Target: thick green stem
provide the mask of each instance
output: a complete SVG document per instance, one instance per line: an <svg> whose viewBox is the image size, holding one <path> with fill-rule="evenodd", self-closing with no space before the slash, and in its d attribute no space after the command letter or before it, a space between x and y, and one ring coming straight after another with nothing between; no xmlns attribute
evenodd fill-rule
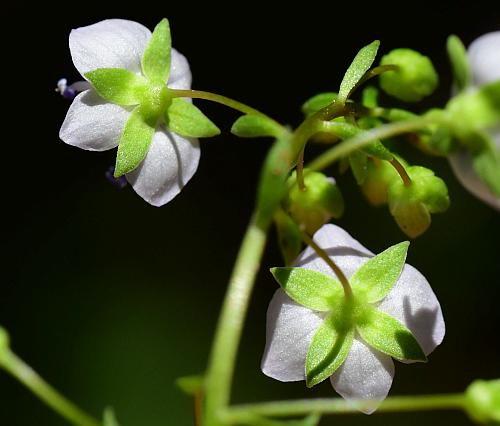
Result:
<svg viewBox="0 0 500 426"><path fill-rule="evenodd" d="M290 417L307 415L311 413L326 414L337 414L358 413L361 408L374 408L379 404L376 402L365 401L353 402L348 402L340 398L326 398L324 399L312 399L266 402L261 403L238 405L233 406L226 414L226 421L230 423L238 423L240 419L245 419L249 413L256 415L275 417ZM438 410L462 410L464 407L464 396L461 392L460 394L444 394L413 396L391 397L387 398L377 407L377 413L390 412L398 412Z"/></svg>
<svg viewBox="0 0 500 426"><path fill-rule="evenodd" d="M314 170L322 170L337 160L344 157L354 151L367 145L375 140L389 137L417 130L436 123L436 119L426 118L417 118L388 124L365 131L345 140L324 153L307 165L308 168Z"/></svg>
<svg viewBox="0 0 500 426"><path fill-rule="evenodd" d="M210 358L206 381L205 426L217 426L224 424L221 417L230 402L230 394L237 351L252 290L267 238L267 230L268 224L257 223L255 214L248 227L241 246L229 284L219 320Z"/></svg>
<svg viewBox="0 0 500 426"><path fill-rule="evenodd" d="M99 426L100 422L84 412L74 404L68 400L42 379L33 369L26 364L11 351L7 349L2 355L0 359L0 366L30 390L56 412L73 424L77 426Z"/></svg>
<svg viewBox="0 0 500 426"><path fill-rule="evenodd" d="M245 104L230 98L210 92L194 90L186 90L168 89L172 97L184 97L207 100L221 104L241 112L245 114L261 116L271 121L280 127L284 127L282 125L265 114Z"/></svg>

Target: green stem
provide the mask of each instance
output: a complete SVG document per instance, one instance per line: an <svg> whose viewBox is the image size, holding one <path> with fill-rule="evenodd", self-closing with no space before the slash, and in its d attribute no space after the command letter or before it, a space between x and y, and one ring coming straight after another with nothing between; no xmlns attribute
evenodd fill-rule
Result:
<svg viewBox="0 0 500 426"><path fill-rule="evenodd" d="M219 320L210 358L206 379L206 409L205 426L214 426L223 424L221 416L229 404L232 381L237 351L252 289L260 264L267 237L267 230L268 224L257 223L257 214L255 214L248 227L241 246L231 277Z"/></svg>
<svg viewBox="0 0 500 426"><path fill-rule="evenodd" d="M99 426L100 422L84 412L74 404L68 400L41 378L34 370L8 349L0 356L0 366L30 390L56 412L74 425L81 426Z"/></svg>
<svg viewBox="0 0 500 426"><path fill-rule="evenodd" d="M218 103L246 114L259 116L271 121L282 129L284 127L279 123L265 114L250 106L230 98L210 92L195 90L186 90L168 89L173 98L180 97L184 97L207 100Z"/></svg>
<svg viewBox="0 0 500 426"><path fill-rule="evenodd" d="M345 140L332 148L328 150L311 162L307 167L313 170L322 170L337 160L349 154L355 150L367 145L375 140L389 137L417 130L436 123L436 119L426 118L417 118L388 124L365 131Z"/></svg>
<svg viewBox="0 0 500 426"><path fill-rule="evenodd" d="M226 421L234 423L238 423L240 419L246 419L249 413L264 416L289 417L306 415L311 413L326 414L337 414L358 413L361 408L375 408L379 402L364 401L350 402L340 398L325 398L323 399L312 399L266 402L252 404L236 405L230 408L226 415ZM460 410L464 408L465 395L461 394L446 394L411 396L391 397L385 399L377 408L377 413L386 412L404 412L438 410Z"/></svg>

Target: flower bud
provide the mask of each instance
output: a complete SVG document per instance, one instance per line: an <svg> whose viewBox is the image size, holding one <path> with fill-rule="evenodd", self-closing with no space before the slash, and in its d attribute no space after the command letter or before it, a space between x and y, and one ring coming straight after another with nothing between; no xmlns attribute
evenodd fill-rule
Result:
<svg viewBox="0 0 500 426"><path fill-rule="evenodd" d="M404 48L399 48L391 51L381 59L380 65L394 65L398 66L398 70L385 72L380 75L380 87L387 93L397 98L407 102L417 102L426 96L430 95L436 88L438 84L438 76L429 58L413 50Z"/></svg>
<svg viewBox="0 0 500 426"><path fill-rule="evenodd" d="M430 225L431 221L430 213L436 213L445 211L449 206L449 199L447 187L443 180L435 176L433 170L418 166L413 166L406 169L411 181L410 185L405 185L401 179L397 180L392 180L389 186L388 195L389 209L401 230L410 237L414 238L425 232Z"/></svg>
<svg viewBox="0 0 500 426"><path fill-rule="evenodd" d="M465 393L465 409L471 419L479 423L485 424L496 423L500 422L500 379L487 381L483 380L476 380L468 387Z"/></svg>
<svg viewBox="0 0 500 426"><path fill-rule="evenodd" d="M375 206L380 206L386 204L388 200L388 188L392 180L400 178L397 172L389 162L377 159L368 161L366 175L365 179L361 187L362 192L370 203ZM406 161L399 158L397 159L406 166Z"/></svg>
<svg viewBox="0 0 500 426"><path fill-rule="evenodd" d="M305 190L301 190L298 186L295 171L288 180L288 185L290 189L285 204L286 208L291 216L299 225L304 227L305 231L311 235L315 233L322 225L326 223L332 218L338 218L343 214L344 204L342 195L333 178L328 178L322 173L310 171L306 169L304 172L304 178Z"/></svg>
<svg viewBox="0 0 500 426"><path fill-rule="evenodd" d="M424 152L430 155L445 156L449 154L457 148L457 144L451 133L450 129L448 127L436 124L432 124L428 126L418 134L418 147ZM443 117L445 113L440 109L434 108L425 113L424 118L436 118Z"/></svg>

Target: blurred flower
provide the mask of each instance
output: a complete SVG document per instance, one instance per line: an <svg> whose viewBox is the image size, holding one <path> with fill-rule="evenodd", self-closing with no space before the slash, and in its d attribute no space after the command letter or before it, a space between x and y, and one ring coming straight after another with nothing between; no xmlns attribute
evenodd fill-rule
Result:
<svg viewBox="0 0 500 426"><path fill-rule="evenodd" d="M313 337L325 318L326 313L315 311L298 304L280 288L274 295L270 303L267 314L267 342L261 366L263 372L268 376L284 382L302 381L306 378L306 357ZM405 264L397 281L387 295L375 304L376 309L394 318L406 327L414 336L426 356L442 341L446 330L440 305L426 278L410 265ZM394 372L394 366L392 358L368 345L356 331L350 350L346 359L330 378L332 386L343 398L354 403L359 402L355 406L366 414L372 413L386 397L392 384ZM339 227L329 224L322 227L314 236L314 241L323 248L349 279L365 262L375 255ZM308 269L332 276L331 268L309 247L299 257L294 266ZM405 363L413 361L401 359Z"/></svg>
<svg viewBox="0 0 500 426"><path fill-rule="evenodd" d="M475 40L469 47L467 51L472 79L472 89L479 87L485 84L500 80L500 31L496 31L484 35ZM494 194L490 189L478 176L473 167L472 157L468 151L463 150L453 154L449 157L452 168L459 181L467 190L480 199L500 211L500 197ZM497 150L500 150L500 130L490 131L490 136L495 144Z"/></svg>
<svg viewBox="0 0 500 426"><path fill-rule="evenodd" d="M198 140L181 136L168 130L163 124L157 124L145 157L136 168L126 173L126 178L137 193L149 203L155 206L161 206L176 196L193 175L197 168L200 154ZM110 19L88 26L72 30L69 37L69 45L74 65L84 78L87 73L103 68L124 69L142 77L141 59L151 37L151 31L137 22L118 19ZM93 87L77 95L69 109L60 131L60 138L68 144L92 151L104 151L117 147L134 107L126 105L119 105L104 100ZM172 49L168 87L176 89L189 89L191 84L191 74L188 62L184 56ZM66 90L66 81L60 81L59 90Z"/></svg>

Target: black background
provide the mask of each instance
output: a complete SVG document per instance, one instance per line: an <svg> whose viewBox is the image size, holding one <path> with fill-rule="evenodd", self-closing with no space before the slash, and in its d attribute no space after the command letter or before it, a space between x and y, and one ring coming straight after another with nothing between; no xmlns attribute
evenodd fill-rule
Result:
<svg viewBox="0 0 500 426"><path fill-rule="evenodd" d="M53 91L58 78L78 79L66 44L69 30L112 17L132 19L152 28L164 15L170 19L174 46L189 58L196 88L216 92L243 101L292 126L301 122L300 104L316 92L336 90L344 72L357 50L378 37L382 53L396 47L411 47L431 56L441 77L440 88L427 104L444 105L451 83L444 47L447 34L456 32L467 44L480 34L500 28L500 9L478 2L423 3L401 2L396 6L366 6L356 2L304 2L299 6L237 2L227 5L142 3L129 10L124 6L92 8L84 3L52 4L41 9L21 3L3 9L2 216L2 280L0 290L0 323L10 331L14 350L59 389L97 416L108 403L116 408L122 425L192 425L190 401L174 388L174 378L203 371L217 315L234 258L253 205L256 177L270 140L239 140L227 132L238 115L217 105L197 103L224 130L220 137L202 141L202 156L198 172L175 201L159 209L149 206L129 188L120 191L108 183L103 174L114 161L115 152L89 153L63 144L57 134L69 104ZM498 341L500 283L498 272L500 225L497 213L473 198L457 183L446 161L426 158L409 149L408 160L432 167L448 184L453 204L448 212L434 217L431 230L410 245L409 261L427 276L441 301L447 324L447 336L426 365L397 365L392 395L462 391L472 379L500 377L500 352ZM264 377L258 368L264 343L265 310L276 285L265 270L281 262L272 238L253 298L241 348L233 398L238 402L291 397L334 396L328 382L308 391L303 383L283 384ZM404 239L386 210L369 208L348 174L338 178L346 200L346 214L339 224L375 252ZM57 425L66 424L8 376L0 373L0 426ZM461 413L424 413L408 415L345 416L342 424L375 424L470 423ZM340 419L326 417L322 424L338 424Z"/></svg>

